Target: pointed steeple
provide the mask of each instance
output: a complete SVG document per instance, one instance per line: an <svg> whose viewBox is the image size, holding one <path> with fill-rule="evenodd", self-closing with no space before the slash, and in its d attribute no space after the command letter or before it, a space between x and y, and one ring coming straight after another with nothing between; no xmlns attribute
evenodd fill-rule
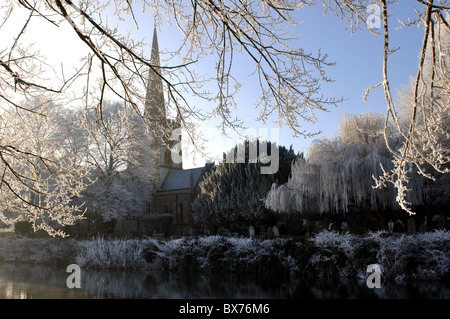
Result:
<svg viewBox="0 0 450 319"><path fill-rule="evenodd" d="M162 79L160 73L160 63L159 50L156 27L154 29L152 46L151 57L151 62L152 66L149 70L149 74L148 79L147 86L145 103L144 116L148 119L150 123L155 123L162 124L166 119L166 114L164 98Z"/></svg>
<svg viewBox="0 0 450 319"><path fill-rule="evenodd" d="M157 30L155 26L153 34L152 50L151 57L152 63L158 66L160 66L159 53L159 48L157 36Z"/></svg>

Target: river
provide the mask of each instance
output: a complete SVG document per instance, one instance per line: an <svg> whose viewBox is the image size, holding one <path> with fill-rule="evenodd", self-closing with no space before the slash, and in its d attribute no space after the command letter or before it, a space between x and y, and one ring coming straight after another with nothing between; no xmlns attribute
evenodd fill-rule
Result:
<svg viewBox="0 0 450 319"><path fill-rule="evenodd" d="M259 278L252 276L237 276L232 274L220 273L213 274L197 272L186 274L179 274L172 272L134 272L82 269L80 274L81 288L67 288L66 281L69 275L65 269L36 265L0 263L0 299L50 299L57 298L94 299L119 298L180 299L220 298L233 299L292 299L309 298L316 299L357 298L392 299L421 298L446 299L450 298L450 287L442 282L418 282L407 284L401 284L382 282L381 288L369 289L363 279L359 280L315 278L305 279L299 278L295 279L283 278Z"/></svg>

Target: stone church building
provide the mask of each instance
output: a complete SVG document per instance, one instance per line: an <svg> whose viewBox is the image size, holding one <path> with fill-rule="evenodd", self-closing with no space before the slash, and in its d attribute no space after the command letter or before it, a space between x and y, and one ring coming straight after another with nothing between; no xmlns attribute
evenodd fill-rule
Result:
<svg viewBox="0 0 450 319"><path fill-rule="evenodd" d="M167 141L163 133L181 127L180 121L167 118L162 79L157 68L160 64L157 33L155 28L153 36L151 59L152 65L157 66L149 70L144 112L144 120L149 122L138 126L138 130L148 130L148 124L154 129L148 134L150 138L142 137L135 145L138 160L134 164L130 164L127 170L133 175L149 181L148 200L147 210L143 216L153 216L157 214L169 214L173 216L170 234L175 235L189 235L197 233L192 214L192 203L196 196L196 189L205 167L189 169L183 169L182 159L175 163L170 148L174 146L174 141ZM117 233L137 230L141 235L147 232L138 221L119 221L115 228ZM154 133L157 138L151 138ZM181 144L181 136L179 141L175 141ZM135 134L141 136L143 134Z"/></svg>

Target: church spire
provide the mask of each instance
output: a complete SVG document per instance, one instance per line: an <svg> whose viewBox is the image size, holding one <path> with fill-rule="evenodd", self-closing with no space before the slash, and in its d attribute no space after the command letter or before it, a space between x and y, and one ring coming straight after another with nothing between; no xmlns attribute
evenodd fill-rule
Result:
<svg viewBox="0 0 450 319"><path fill-rule="evenodd" d="M149 70L149 74L148 78L145 102L144 116L152 123L162 124L166 119L166 114L162 81L160 70L160 63L159 50L156 26L154 29L152 46L151 57L150 63L151 61L152 66Z"/></svg>

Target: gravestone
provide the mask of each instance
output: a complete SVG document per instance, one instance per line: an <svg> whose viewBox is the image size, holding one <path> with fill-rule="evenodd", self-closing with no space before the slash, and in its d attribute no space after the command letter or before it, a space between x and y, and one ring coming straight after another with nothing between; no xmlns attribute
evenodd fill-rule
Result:
<svg viewBox="0 0 450 319"><path fill-rule="evenodd" d="M407 232L408 234L412 234L416 233L416 226L414 218L410 217L407 221Z"/></svg>
<svg viewBox="0 0 450 319"><path fill-rule="evenodd" d="M436 215L436 224L435 228L439 230L441 230L445 229L446 219L446 217L442 215Z"/></svg>
<svg viewBox="0 0 450 319"><path fill-rule="evenodd" d="M255 236L255 229L252 224L251 226L250 224L249 229L249 234L250 238L254 238Z"/></svg>
<svg viewBox="0 0 450 319"><path fill-rule="evenodd" d="M280 236L279 229L278 230L277 226L273 226L272 229L272 230L274 237L278 237Z"/></svg>
<svg viewBox="0 0 450 319"><path fill-rule="evenodd" d="M389 232L393 232L394 228L394 223L391 219L388 223L388 226Z"/></svg>
<svg viewBox="0 0 450 319"><path fill-rule="evenodd" d="M394 222L394 229L393 227L394 232L404 232L406 230L405 227L405 226L401 220L398 220Z"/></svg>
<svg viewBox="0 0 450 319"><path fill-rule="evenodd" d="M341 231L344 232L348 232L350 229L347 222L346 223L345 221L341 223Z"/></svg>
<svg viewBox="0 0 450 319"><path fill-rule="evenodd" d="M419 232L426 232L427 228L427 217L426 215L420 224L419 227Z"/></svg>

